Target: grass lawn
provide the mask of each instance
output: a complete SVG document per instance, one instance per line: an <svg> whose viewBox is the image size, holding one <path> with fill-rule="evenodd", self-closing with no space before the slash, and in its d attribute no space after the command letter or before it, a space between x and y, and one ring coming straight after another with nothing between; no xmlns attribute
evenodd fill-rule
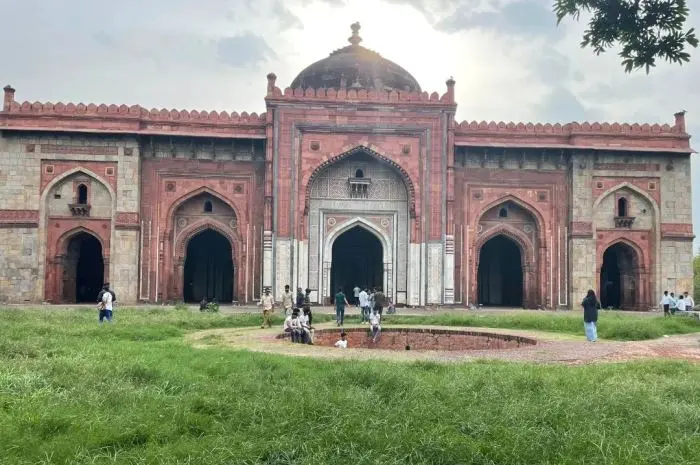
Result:
<svg viewBox="0 0 700 465"><path fill-rule="evenodd" d="M157 310L118 310L115 325L98 327L95 311L0 310L0 464L379 464L697 464L700 448L700 365L666 361L569 367L493 362L454 364L333 361L295 358L221 349L196 350L183 343L182 335L194 329L259 325L259 317L246 315L228 316ZM545 314L521 316L495 316L513 327L581 333L579 317ZM693 328L657 319L604 314L601 324L623 318L646 335L653 333L688 332ZM476 325L467 315L463 321L450 316L452 324ZM543 316L557 320L548 328L515 325L544 325ZM481 326L497 325L490 315L479 318ZM424 316L411 321L446 325ZM610 337L625 338L619 331L611 331Z"/></svg>

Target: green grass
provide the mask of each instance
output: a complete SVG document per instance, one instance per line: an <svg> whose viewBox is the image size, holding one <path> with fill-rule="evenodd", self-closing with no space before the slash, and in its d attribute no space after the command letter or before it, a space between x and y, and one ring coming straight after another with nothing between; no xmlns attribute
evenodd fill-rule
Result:
<svg viewBox="0 0 700 465"><path fill-rule="evenodd" d="M467 312L458 314L439 314L427 316L412 316L390 315L384 320L388 323L457 326L467 326L535 330L557 332L578 335L583 335L583 322L581 313L559 313L549 312L516 314L518 313L489 314ZM686 317L640 316L610 312L600 312L598 324L598 336L603 339L628 341L653 339L669 335L700 332L700 323L697 319Z"/></svg>
<svg viewBox="0 0 700 465"><path fill-rule="evenodd" d="M30 311L0 311L0 464L329 464L340 463L363 464L696 464L700 444L700 366L681 362L630 363L573 367L491 362L456 364L332 361L278 356L221 349L196 350L183 343L183 334L198 329L258 325L258 316L229 316L158 310L148 311L118 310L115 325L98 327L94 311Z"/></svg>

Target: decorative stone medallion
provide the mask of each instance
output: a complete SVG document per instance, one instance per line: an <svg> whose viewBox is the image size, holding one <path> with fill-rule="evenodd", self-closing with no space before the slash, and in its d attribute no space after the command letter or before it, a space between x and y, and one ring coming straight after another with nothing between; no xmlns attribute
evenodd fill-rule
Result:
<svg viewBox="0 0 700 465"><path fill-rule="evenodd" d="M175 183L173 182L166 182L165 186L165 190L169 192L173 192L175 189Z"/></svg>
<svg viewBox="0 0 700 465"><path fill-rule="evenodd" d="M327 219L327 222L328 226L335 226L336 222L336 219L332 217L331 217Z"/></svg>
<svg viewBox="0 0 700 465"><path fill-rule="evenodd" d="M231 229L236 229L237 227L237 219L234 218L229 221L229 225Z"/></svg>
<svg viewBox="0 0 700 465"><path fill-rule="evenodd" d="M188 223L186 218L182 217L181 217L177 219L177 225L179 229L182 229L186 227Z"/></svg>
<svg viewBox="0 0 700 465"><path fill-rule="evenodd" d="M529 234L532 233L533 229L531 225L527 224L525 226L524 224L523 230L524 232Z"/></svg>
<svg viewBox="0 0 700 465"><path fill-rule="evenodd" d="M380 223L383 228L388 228L390 222L389 221L387 218L383 218Z"/></svg>

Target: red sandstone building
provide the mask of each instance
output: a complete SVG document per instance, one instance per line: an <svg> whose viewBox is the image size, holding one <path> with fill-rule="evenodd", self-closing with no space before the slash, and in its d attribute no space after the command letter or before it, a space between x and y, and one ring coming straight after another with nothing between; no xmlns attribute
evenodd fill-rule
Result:
<svg viewBox="0 0 700 465"><path fill-rule="evenodd" d="M455 80L449 79L444 93L426 92L405 69L360 45L359 25L354 25L350 44L303 70L285 91L278 87L275 74L267 75L266 114L144 109L139 106L17 102L12 87L5 87L0 123L0 301L92 302L102 281L110 281L123 302L197 301L203 298L242 302L256 299L265 285L278 297L284 285L311 289L314 302L327 302L340 286L348 293L356 285L379 286L400 305L473 304L553 308L576 306L588 288L597 289L605 306L646 309L656 304L663 289L686 291L692 286L691 151L683 113L676 114L674 125L599 123L537 124L455 121Z"/></svg>

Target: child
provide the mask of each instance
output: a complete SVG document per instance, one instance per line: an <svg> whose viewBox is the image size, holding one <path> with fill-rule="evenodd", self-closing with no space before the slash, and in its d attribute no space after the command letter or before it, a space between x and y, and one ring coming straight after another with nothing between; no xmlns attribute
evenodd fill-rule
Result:
<svg viewBox="0 0 700 465"><path fill-rule="evenodd" d="M380 323L381 321L381 317L378 312L378 308L374 308L371 316L370 317L370 328L373 338L372 343L376 343L380 335L381 331L381 327Z"/></svg>
<svg viewBox="0 0 700 465"><path fill-rule="evenodd" d="M345 332L341 332L340 336L340 340L337 341L334 345L335 347L343 349L346 349L348 345L348 341L346 339L346 334Z"/></svg>

